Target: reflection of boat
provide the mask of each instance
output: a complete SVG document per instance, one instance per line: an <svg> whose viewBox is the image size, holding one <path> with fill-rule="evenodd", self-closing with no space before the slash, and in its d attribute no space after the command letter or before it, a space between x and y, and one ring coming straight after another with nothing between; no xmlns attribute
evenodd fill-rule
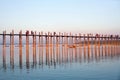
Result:
<svg viewBox="0 0 120 80"><path fill-rule="evenodd" d="M76 48L78 46L72 45L68 45L69 48Z"/></svg>

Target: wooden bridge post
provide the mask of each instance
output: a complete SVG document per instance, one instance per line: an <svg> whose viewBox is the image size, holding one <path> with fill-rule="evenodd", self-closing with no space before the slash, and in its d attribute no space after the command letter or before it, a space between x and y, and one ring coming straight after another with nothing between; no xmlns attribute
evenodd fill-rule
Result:
<svg viewBox="0 0 120 80"><path fill-rule="evenodd" d="M3 47L6 47L6 31L3 31Z"/></svg>
<svg viewBox="0 0 120 80"><path fill-rule="evenodd" d="M64 51L63 42L64 44L63 39L63 32L62 35L62 63L63 61L63 57Z"/></svg>
<svg viewBox="0 0 120 80"><path fill-rule="evenodd" d="M35 49L35 66L37 64L36 55L36 34L37 34L35 30L35 37L34 41L35 39L34 43L35 47L34 45Z"/></svg>
<svg viewBox="0 0 120 80"><path fill-rule="evenodd" d="M19 64L21 70L22 68L22 29L19 33Z"/></svg>
<svg viewBox="0 0 120 80"><path fill-rule="evenodd" d="M114 35L114 53L116 56L116 35Z"/></svg>
<svg viewBox="0 0 120 80"><path fill-rule="evenodd" d="M107 36L106 34L105 36L105 40L104 38L105 42L105 56L107 56L107 38L106 40Z"/></svg>
<svg viewBox="0 0 120 80"><path fill-rule="evenodd" d="M95 52L94 50L95 58L96 60L97 58L97 35L95 35L94 44L95 45L94 48Z"/></svg>
<svg viewBox="0 0 120 80"><path fill-rule="evenodd" d="M115 42L116 39L114 34L114 46L113 44L114 48L114 53L116 56L116 40Z"/></svg>
<svg viewBox="0 0 120 80"><path fill-rule="evenodd" d="M64 63L66 59L66 38L65 40L66 36L66 35L65 31L63 37L64 35L63 39L64 37L64 44L63 42L64 46L64 51L63 56L64 54L63 59Z"/></svg>
<svg viewBox="0 0 120 80"><path fill-rule="evenodd" d="M46 32L45 34L45 43L46 55L46 65L48 65L48 42L47 39L48 41L47 37L48 37Z"/></svg>
<svg viewBox="0 0 120 80"><path fill-rule="evenodd" d="M106 54L107 56L105 57L108 57L108 48L109 44L108 39L108 35L106 35Z"/></svg>
<svg viewBox="0 0 120 80"><path fill-rule="evenodd" d="M56 34L56 60L58 63L58 34Z"/></svg>
<svg viewBox="0 0 120 80"><path fill-rule="evenodd" d="M71 37L72 36L71 42L72 46L75 46L74 45L74 38L72 33ZM72 62L74 57L74 56L73 52L74 54L74 49L73 51L74 48L73 47L70 49L72 49L71 53L72 51L71 57L72 55Z"/></svg>
<svg viewBox="0 0 120 80"><path fill-rule="evenodd" d="M29 69L29 31L26 31L26 68Z"/></svg>
<svg viewBox="0 0 120 80"><path fill-rule="evenodd" d="M11 57L12 53L12 33L10 31L10 65L12 61L12 55Z"/></svg>
<svg viewBox="0 0 120 80"><path fill-rule="evenodd" d="M72 51L71 53L72 49L71 51L72 41L71 43L72 40L71 31L69 35L70 36L69 39L69 50L70 60L71 63L72 59L72 55L71 57Z"/></svg>
<svg viewBox="0 0 120 80"><path fill-rule="evenodd" d="M58 50L59 54L59 65L61 62L61 56L60 58L61 54L60 52L61 48L60 45L61 47L61 33L59 31L59 44L58 42L59 46Z"/></svg>
<svg viewBox="0 0 120 80"><path fill-rule="evenodd" d="M87 54L88 58L88 62L90 59L90 39L89 41L90 37L89 39L90 35L91 34L87 34L87 40L88 38L87 45L88 45L87 52L88 56Z"/></svg>
<svg viewBox="0 0 120 80"><path fill-rule="evenodd" d="M54 59L56 59L55 54L55 40L56 32L54 32L53 35L53 62L55 63L56 60Z"/></svg>
<svg viewBox="0 0 120 80"><path fill-rule="evenodd" d="M113 55L113 35L110 36L110 40L111 50L111 58Z"/></svg>
<svg viewBox="0 0 120 80"><path fill-rule="evenodd" d="M119 35L117 35L117 52L119 56L119 48L120 50L119 45Z"/></svg>
<svg viewBox="0 0 120 80"><path fill-rule="evenodd" d="M41 64L43 64L43 32L41 32Z"/></svg>
<svg viewBox="0 0 120 80"><path fill-rule="evenodd" d="M118 34L118 55L120 52L120 36Z"/></svg>
<svg viewBox="0 0 120 80"><path fill-rule="evenodd" d="M40 56L41 58L41 53L40 42L41 41L40 38L41 34L40 36L40 31L39 34L39 39L38 40L40 41L38 41L39 53L39 65L41 64L40 60L41 62L40 58L41 60Z"/></svg>
<svg viewBox="0 0 120 80"><path fill-rule="evenodd" d="M32 52L33 56L32 55L33 58L33 65L34 67L35 59L35 33L33 31L32 37L33 41L32 44L33 54Z"/></svg>
<svg viewBox="0 0 120 80"><path fill-rule="evenodd" d="M104 42L103 38L104 36L102 34L101 39L101 55L103 58L103 50L104 52L103 48Z"/></svg>
<svg viewBox="0 0 120 80"><path fill-rule="evenodd" d="M79 52L81 55L82 49L81 48L82 44L81 41L81 34L79 32Z"/></svg>
<svg viewBox="0 0 120 80"><path fill-rule="evenodd" d="M11 36L12 34L11 45L12 43L11 48L11 65L13 70L14 68L14 30L12 30L12 33Z"/></svg>
<svg viewBox="0 0 120 80"><path fill-rule="evenodd" d="M91 34L87 34L88 42L87 41L88 47L88 53L90 53L90 37L89 39L90 35Z"/></svg>
<svg viewBox="0 0 120 80"><path fill-rule="evenodd" d="M36 31L34 32L32 32L33 43L32 47L33 45L33 67L36 66L36 62L37 64L36 59Z"/></svg>
<svg viewBox="0 0 120 80"><path fill-rule="evenodd" d="M63 37L64 35L63 39L64 37L64 44L63 42L64 48L63 46L64 50L63 56L64 54L63 59L64 63L66 60L66 34L65 31Z"/></svg>
<svg viewBox="0 0 120 80"><path fill-rule="evenodd" d="M3 57L3 67L6 71L6 38L5 34L6 36L6 31L3 31L3 55L2 53Z"/></svg>
<svg viewBox="0 0 120 80"><path fill-rule="evenodd" d="M95 43L94 42L93 38L94 38L93 34L91 34L91 57L93 60L94 53L93 49L94 51L94 47L93 47Z"/></svg>
<svg viewBox="0 0 120 80"><path fill-rule="evenodd" d="M101 35L99 33L98 36L98 52L100 58L100 39Z"/></svg>
<svg viewBox="0 0 120 80"><path fill-rule="evenodd" d="M52 47L53 44L52 43L52 33L50 33L50 56L51 66L52 64L53 59L52 61L53 56L52 58L53 55L52 52L53 45Z"/></svg>
<svg viewBox="0 0 120 80"><path fill-rule="evenodd" d="M108 35L108 56L110 56L110 35Z"/></svg>
<svg viewBox="0 0 120 80"><path fill-rule="evenodd" d="M86 60L86 41L85 34L83 35L84 43L84 47L83 45L84 53L83 51L84 56L84 60Z"/></svg>
<svg viewBox="0 0 120 80"><path fill-rule="evenodd" d="M74 43L75 43L74 47L75 45L75 61L77 61L77 34L75 34Z"/></svg>
<svg viewBox="0 0 120 80"><path fill-rule="evenodd" d="M65 50L66 58L66 62L68 62L68 33L66 33L65 36L66 36L65 39L66 45L65 46Z"/></svg>
<svg viewBox="0 0 120 80"><path fill-rule="evenodd" d="M47 43L47 47L48 59L48 64L50 67L50 56L49 52L50 42L50 32L48 32Z"/></svg>
<svg viewBox="0 0 120 80"><path fill-rule="evenodd" d="M81 38L81 34L79 32L79 60L81 63L82 53L82 48L81 50L82 43Z"/></svg>
<svg viewBox="0 0 120 80"><path fill-rule="evenodd" d="M120 52L120 36L119 34L118 42L119 54Z"/></svg>
<svg viewBox="0 0 120 80"><path fill-rule="evenodd" d="M115 52L117 56L117 35L116 34L115 41L115 50L116 52Z"/></svg>

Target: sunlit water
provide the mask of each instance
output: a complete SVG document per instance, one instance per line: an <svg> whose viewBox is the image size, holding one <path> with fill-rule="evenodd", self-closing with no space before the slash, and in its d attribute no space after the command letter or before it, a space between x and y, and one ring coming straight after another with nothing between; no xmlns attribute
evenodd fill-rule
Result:
<svg viewBox="0 0 120 80"><path fill-rule="evenodd" d="M1 44L0 49L0 80L120 80L120 57L119 59L120 53L120 48L118 45L116 50L115 51L113 46L110 47L110 52L107 48L105 53L104 46L102 51L100 46L100 53L98 50L98 46L95 54L95 52L94 46L90 47L90 51L89 52L86 48L85 50L85 52L83 47L79 48L64 48L64 45L62 48L62 45L59 45L58 50L54 45L54 49L49 47L50 48L40 47L36 46L36 51L33 50L35 49L31 46L33 45L29 45L29 49L27 52L25 44L22 48L22 58L20 62L19 58L20 60L20 52L19 47L14 46L14 57L13 61L10 61L10 46L7 47L3 49L3 47ZM25 53L29 53L29 59L26 60L26 58L28 58ZM36 56L35 58L35 54L36 52ZM43 49L43 54L42 52ZM4 53L4 57L3 55Z"/></svg>

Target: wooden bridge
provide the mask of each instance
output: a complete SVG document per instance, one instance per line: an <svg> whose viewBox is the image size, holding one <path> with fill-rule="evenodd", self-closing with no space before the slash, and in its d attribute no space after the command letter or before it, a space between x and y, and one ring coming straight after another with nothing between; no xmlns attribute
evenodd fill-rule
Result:
<svg viewBox="0 0 120 80"><path fill-rule="evenodd" d="M33 61L33 65L36 65L37 61L36 55L37 56L39 56L39 64L41 64L45 63L48 65L55 63L55 62L58 63L66 62L70 60L70 61L74 59L73 58L76 60L81 58L83 54L85 61L87 57L89 59L93 58L94 55L95 57L95 58L103 56L103 57L107 55L109 56L118 55L120 52L120 39L119 35L106 35L94 34L96 35L90 34L74 34L74 35L71 33L60 33L59 31L58 35L56 32L50 33L50 32L43 34L43 32L39 32L39 34L38 34L35 32L31 31L31 34L28 30L24 35L21 30L18 34L14 34L14 31L13 31L9 34L5 32L7 31L3 31L3 34L0 34L0 38L2 35L3 39L3 65L5 68L6 64L6 51L5 53L6 47L6 37L7 35L10 39L10 64L13 68L14 66L14 37L17 36L19 37L19 45L18 43L19 51L19 61L20 69L22 66L22 56L25 54L22 54L23 41L22 37L25 37L26 39L26 68L29 68L30 61L29 57L30 53L29 42L31 38L29 37L33 37L32 38L33 43L32 41ZM36 50L38 50L38 54L37 55ZM37 42L38 40L38 44ZM43 57L44 56L46 57Z"/></svg>
<svg viewBox="0 0 120 80"><path fill-rule="evenodd" d="M43 34L43 32L39 32L39 34L36 33L36 30L35 32L31 31L31 33L28 31L26 31L25 35L24 33L23 35L21 30L18 34L14 34L14 30L11 30L13 31L9 34L5 32L7 31L3 31L3 34L0 34L0 36L3 36L3 45L5 45L6 41L6 36L10 36L10 43L13 43L14 45L14 36L19 36L19 43L23 42L22 41L22 36L26 36L26 44L28 42L29 44L29 36L33 36L33 42L37 43L36 42L36 37L39 37L39 44L40 42L40 38L42 42L43 41L43 37L44 37L47 44L49 43L47 42L53 42L48 40L50 40L54 39L54 42L59 43L60 43L60 41L67 43L69 42L70 44L70 42L73 43L78 43L86 41L90 42L91 41L95 42L94 41L100 42L103 41L116 41L114 40L119 41L120 39L119 35L108 35L94 34L96 35L90 34L86 34L88 35L84 34L82 35L81 33L73 35L72 33L68 33L70 34L63 32L65 33L60 33L59 31L58 35L56 32L50 33L50 32Z"/></svg>

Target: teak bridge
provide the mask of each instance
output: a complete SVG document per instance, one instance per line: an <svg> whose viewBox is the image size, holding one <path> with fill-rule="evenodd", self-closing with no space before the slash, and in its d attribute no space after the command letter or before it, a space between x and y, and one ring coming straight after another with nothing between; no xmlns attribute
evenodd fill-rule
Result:
<svg viewBox="0 0 120 80"><path fill-rule="evenodd" d="M33 42L36 43L36 37L39 37L39 45L41 40L41 43L43 43L43 38L45 39L45 43L48 44L52 44L53 41L52 40L53 38L54 42L59 43L60 43L60 41L63 43L79 43L88 42L88 43L93 41L94 42L96 41L97 43L101 43L105 41L107 42L110 41L117 41L119 43L120 38L119 35L106 35L94 34L96 35L90 34L83 34L83 35L79 33L79 34L72 35L74 34L70 33L69 34L64 32L65 33L60 33L59 31L58 35L56 32L53 32L53 34L49 32L44 34L42 33L44 32L39 32L39 34L36 33L36 30L35 32L31 31L31 33L27 30L25 34L22 34L22 31L19 32L19 34L14 34L14 30L11 30L13 31L9 34L6 33L6 31L3 31L3 34L0 34L0 36L3 36L3 45L7 44L6 43L6 36L10 36L10 44L14 44L14 36L19 36L19 42L22 46L22 36L26 36L26 43L29 43L29 36L33 36Z"/></svg>
<svg viewBox="0 0 120 80"><path fill-rule="evenodd" d="M74 34L74 35L71 33L58 33L54 32L52 33L48 32L48 33L39 32L39 34L38 34L35 32L31 31L31 32L27 30L26 33L23 34L21 30L19 33L20 34L14 34L14 30L11 30L13 31L9 34L6 33L6 31L3 31L3 34L0 34L0 38L2 35L3 42L2 47L3 45L3 66L6 66L6 41L7 43L6 39L10 38L10 64L13 68L14 66L14 39L15 41L14 37L17 36L18 36L19 40L19 45L18 43L19 51L19 61L20 69L22 66L22 56L25 54L22 54L23 40L22 38L25 37L26 39L26 68L29 68L29 55L31 54L29 54L31 50L29 50L30 39L32 39L33 43L32 41L33 60L33 64L36 65L37 61L37 60L36 56L38 55L39 57L39 64L43 64L44 62L49 65L55 63L55 62L58 63L66 62L70 60L70 61L74 58L76 59L74 60L81 59L81 58L83 54L85 61L87 57L89 60L93 55L96 59L98 55L99 56L103 56L103 57L107 55L108 56L118 55L120 52L120 39L119 35L106 35L94 34L96 35L90 34ZM37 54L36 48L37 49L38 49L39 54ZM38 48L36 46L37 44ZM43 57L44 56L46 57Z"/></svg>

